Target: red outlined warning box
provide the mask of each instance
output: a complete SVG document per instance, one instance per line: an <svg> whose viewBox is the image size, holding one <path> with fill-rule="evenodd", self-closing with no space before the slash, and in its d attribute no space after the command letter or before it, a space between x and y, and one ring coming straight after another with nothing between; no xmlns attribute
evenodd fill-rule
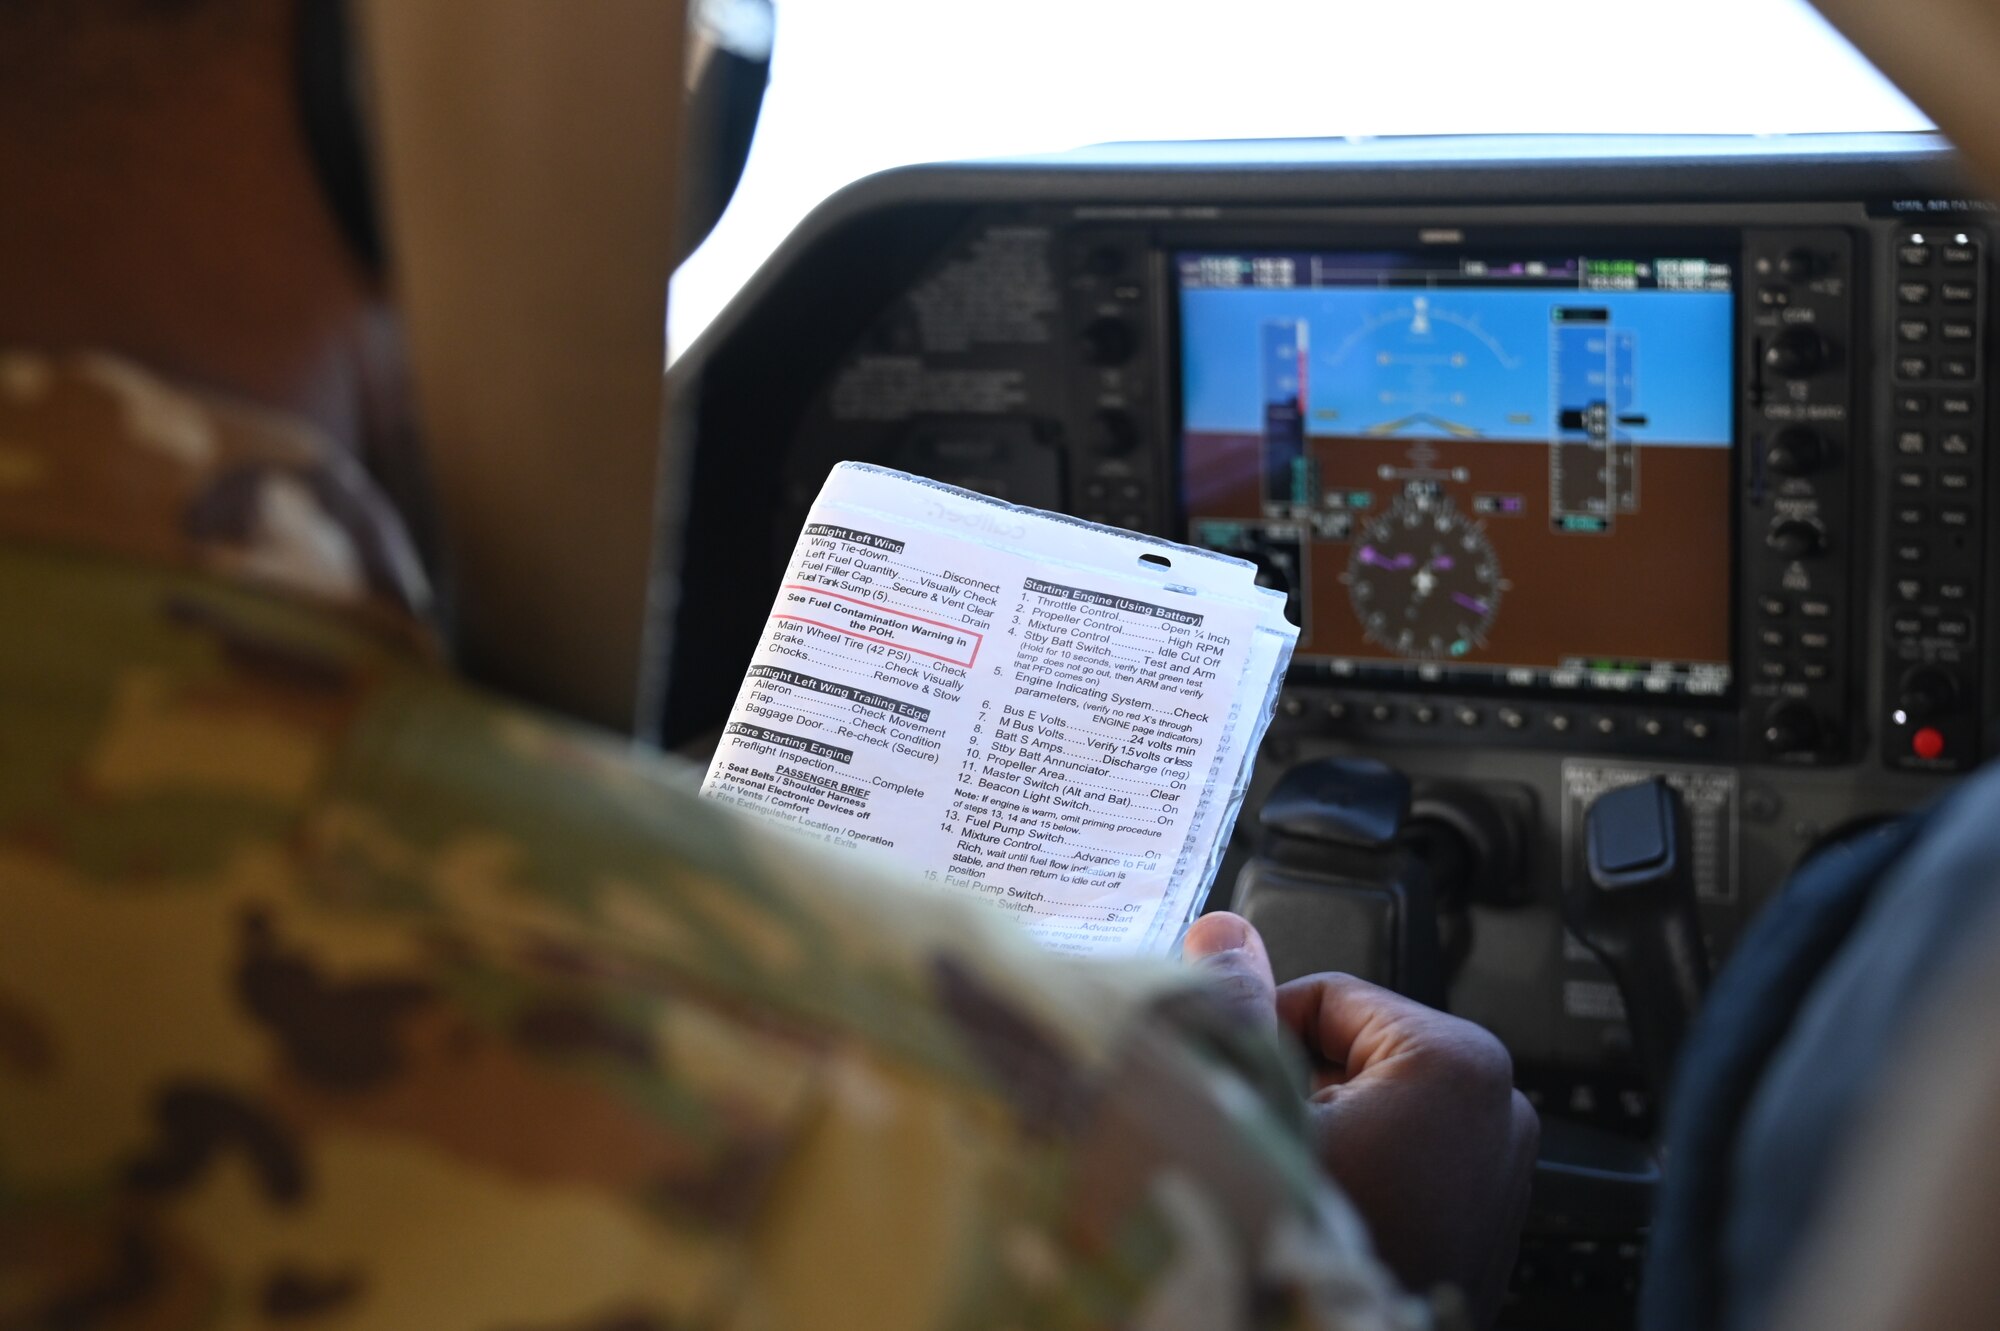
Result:
<svg viewBox="0 0 2000 1331"><path fill-rule="evenodd" d="M781 588L778 605L770 618L829 630L863 641L886 646L968 668L975 663L985 635L949 623L886 607L861 599L804 584L787 583Z"/></svg>

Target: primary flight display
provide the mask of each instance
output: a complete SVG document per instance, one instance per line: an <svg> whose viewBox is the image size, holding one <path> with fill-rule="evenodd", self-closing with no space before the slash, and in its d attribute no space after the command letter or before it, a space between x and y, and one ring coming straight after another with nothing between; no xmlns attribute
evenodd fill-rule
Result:
<svg viewBox="0 0 2000 1331"><path fill-rule="evenodd" d="M1268 582L1286 587L1302 631L1297 660L1337 677L1718 695L1730 686L1731 467L1734 436L1734 264L1722 256L1385 254L1325 252L1178 253L1183 499L1193 541L1258 560Z"/></svg>

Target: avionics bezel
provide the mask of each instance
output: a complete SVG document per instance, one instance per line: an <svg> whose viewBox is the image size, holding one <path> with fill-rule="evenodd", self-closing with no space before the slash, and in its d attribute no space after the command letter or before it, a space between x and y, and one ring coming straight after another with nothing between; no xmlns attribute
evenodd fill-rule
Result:
<svg viewBox="0 0 2000 1331"><path fill-rule="evenodd" d="M1178 260L1185 254L1273 257L1339 253L1419 256L1430 264L1477 258L1491 263L1566 258L1619 259L1670 256L1726 262L1730 265L1732 335L1726 372L1732 408L1728 504L1728 578L1729 675L1725 689L1711 693L1676 689L1660 692L1584 680L1574 685L1556 682L1557 671L1536 667L1533 683L1512 682L1506 677L1527 667L1464 666L1296 655L1287 673L1289 683L1380 692L1559 699L1568 698L1600 704L1733 710L1742 693L1744 656L1739 613L1742 564L1740 519L1741 457L1747 435L1740 370L1750 281L1743 267L1744 239L1740 230L1713 227L1659 228L1600 226L1569 229L1441 224L1420 226L1247 226L1162 228L1156 235L1156 261L1163 285L1164 336L1160 342L1175 482L1174 509L1176 538L1192 540L1187 492L1182 283Z"/></svg>

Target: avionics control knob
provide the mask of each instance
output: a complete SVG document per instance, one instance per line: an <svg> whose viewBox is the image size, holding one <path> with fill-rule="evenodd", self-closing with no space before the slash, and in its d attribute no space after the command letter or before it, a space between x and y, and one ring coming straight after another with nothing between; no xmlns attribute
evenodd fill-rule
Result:
<svg viewBox="0 0 2000 1331"><path fill-rule="evenodd" d="M1909 725L1919 725L1955 710L1959 700L1959 688L1956 680L1949 672L1934 666L1912 668L1903 676L1899 686L1897 706Z"/></svg>
<svg viewBox="0 0 2000 1331"><path fill-rule="evenodd" d="M1774 523L1767 537L1767 544L1786 558L1795 559L1811 558L1823 552L1825 543L1823 530L1817 523L1801 518L1787 518Z"/></svg>
<svg viewBox="0 0 2000 1331"><path fill-rule="evenodd" d="M1126 320L1111 316L1095 319L1082 330L1081 336L1086 357L1092 363L1106 368L1121 365L1130 360L1137 348L1137 335L1132 325Z"/></svg>
<svg viewBox="0 0 2000 1331"><path fill-rule="evenodd" d="M1792 426L1781 431L1772 441L1767 451L1766 460L1771 470L1781 475L1794 477L1806 475L1819 469L1826 459L1827 451L1824 441L1818 432L1803 426Z"/></svg>
<svg viewBox="0 0 2000 1331"><path fill-rule="evenodd" d="M1765 366L1781 375L1793 378L1809 377L1824 367L1830 359L1828 345L1818 332L1810 328L1794 326L1779 333L1765 351Z"/></svg>
<svg viewBox="0 0 2000 1331"><path fill-rule="evenodd" d="M1763 734L1767 746L1775 754L1783 756L1807 755L1817 752L1822 742L1823 728L1818 714L1805 702L1787 699L1774 705L1767 714Z"/></svg>

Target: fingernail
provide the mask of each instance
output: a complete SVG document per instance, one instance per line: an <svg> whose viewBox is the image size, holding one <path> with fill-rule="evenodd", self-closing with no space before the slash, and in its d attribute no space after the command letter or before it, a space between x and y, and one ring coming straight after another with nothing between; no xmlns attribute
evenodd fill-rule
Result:
<svg viewBox="0 0 2000 1331"><path fill-rule="evenodd" d="M1197 922L1195 936L1199 941L1201 955L1212 955L1239 950L1247 946L1251 937L1249 926L1241 917L1227 912L1218 912L1204 917Z"/></svg>

